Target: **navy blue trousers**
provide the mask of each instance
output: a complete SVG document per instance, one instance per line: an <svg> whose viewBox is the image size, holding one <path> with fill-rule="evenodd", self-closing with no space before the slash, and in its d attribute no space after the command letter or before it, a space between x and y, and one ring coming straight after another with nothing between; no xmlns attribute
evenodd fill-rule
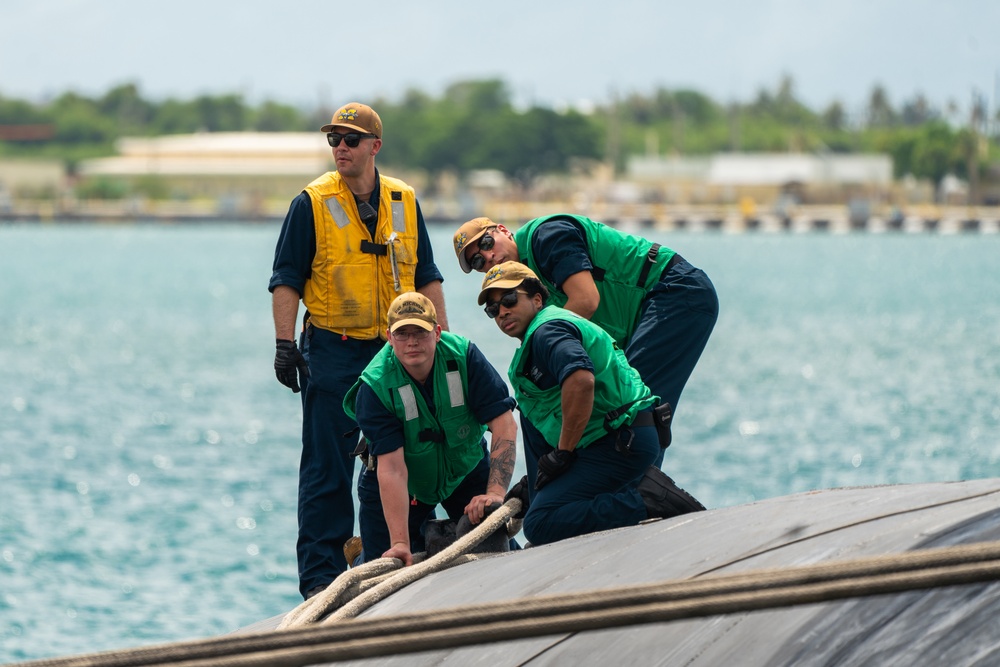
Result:
<svg viewBox="0 0 1000 667"><path fill-rule="evenodd" d="M671 405L675 412L683 389L691 375L707 343L718 317L719 303L714 285L703 271L680 259L666 272L648 294L642 305L638 323L625 350L626 357L652 392ZM660 466L663 459L663 451L659 451L654 464Z"/></svg>
<svg viewBox="0 0 1000 667"><path fill-rule="evenodd" d="M521 421L529 486L530 505L522 527L525 537L535 546L593 532L634 525L647 518L645 506L636 488L646 470L661 452L655 428L651 426L633 427L634 437L631 452L627 454L616 451L614 433L577 451L577 457L568 471L551 481L539 491L534 490L538 459L553 448L522 416Z"/></svg>
<svg viewBox="0 0 1000 667"><path fill-rule="evenodd" d="M358 478L359 519L363 550L360 563L377 559L390 548L391 542L382 507L376 472L363 469ZM454 490L451 495L440 503L450 519L458 522L471 498L485 493L489 477L490 460L484 444L484 456L477 465ZM411 553L418 553L425 550L423 525L428 518L434 519L435 506L411 498L408 518Z"/></svg>
<svg viewBox="0 0 1000 667"><path fill-rule="evenodd" d="M307 379L300 378L303 415L302 440L303 445L299 472L297 549L300 592L304 595L317 586L330 584L347 568L342 546L354 533L353 485L355 460L352 455L358 440L357 436L344 437L357 426L343 411L343 397L384 343L379 339L364 341L352 339L343 340L341 335L311 326L300 338L300 347L308 362L311 376Z"/></svg>

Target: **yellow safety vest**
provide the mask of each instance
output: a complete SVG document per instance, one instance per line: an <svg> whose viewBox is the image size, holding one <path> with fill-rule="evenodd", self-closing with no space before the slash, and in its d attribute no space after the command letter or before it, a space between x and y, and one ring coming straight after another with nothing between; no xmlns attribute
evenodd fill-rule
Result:
<svg viewBox="0 0 1000 667"><path fill-rule="evenodd" d="M379 175L380 195L375 239L361 220L354 196L338 172L328 172L304 188L312 200L316 234L316 252L302 298L313 325L357 339L385 338L388 307L397 294L415 289L414 278L417 261L417 223L416 198L413 189L401 180ZM397 289L390 256L395 255L399 284Z"/></svg>

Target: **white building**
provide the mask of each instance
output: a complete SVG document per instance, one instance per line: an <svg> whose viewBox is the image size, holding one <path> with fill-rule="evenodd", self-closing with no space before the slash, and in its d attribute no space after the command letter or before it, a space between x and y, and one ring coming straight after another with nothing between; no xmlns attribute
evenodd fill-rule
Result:
<svg viewBox="0 0 1000 667"><path fill-rule="evenodd" d="M649 156L633 156L628 159L626 179L649 186L661 185L674 192L675 199L683 190L693 199L726 200L748 195L763 198L775 197L784 192L804 193L849 194L864 191L867 195L887 190L893 184L893 165L890 156L873 154L739 153L719 153L705 157Z"/></svg>
<svg viewBox="0 0 1000 667"><path fill-rule="evenodd" d="M92 159L82 162L80 175L133 176L149 175L170 176L280 176L313 177L331 169L333 165L331 151L323 134L318 132L297 133L220 132L183 135L171 135L149 138L122 138L116 144L119 156Z"/></svg>

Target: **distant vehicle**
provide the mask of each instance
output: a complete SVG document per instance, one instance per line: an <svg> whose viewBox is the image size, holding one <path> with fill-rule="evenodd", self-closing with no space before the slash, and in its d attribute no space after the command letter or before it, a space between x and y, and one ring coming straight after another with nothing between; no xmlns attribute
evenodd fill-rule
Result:
<svg viewBox="0 0 1000 667"><path fill-rule="evenodd" d="M853 198L848 203L848 216L851 227L857 228L866 225L872 214L872 205L870 200L861 198Z"/></svg>

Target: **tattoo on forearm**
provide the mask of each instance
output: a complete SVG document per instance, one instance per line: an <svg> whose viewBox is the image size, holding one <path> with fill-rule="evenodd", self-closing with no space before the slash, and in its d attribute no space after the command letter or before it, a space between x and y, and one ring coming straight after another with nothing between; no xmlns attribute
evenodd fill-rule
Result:
<svg viewBox="0 0 1000 667"><path fill-rule="evenodd" d="M492 443L491 450L490 470L488 486L498 485L505 489L508 488L513 475L516 457L515 441L507 439Z"/></svg>

